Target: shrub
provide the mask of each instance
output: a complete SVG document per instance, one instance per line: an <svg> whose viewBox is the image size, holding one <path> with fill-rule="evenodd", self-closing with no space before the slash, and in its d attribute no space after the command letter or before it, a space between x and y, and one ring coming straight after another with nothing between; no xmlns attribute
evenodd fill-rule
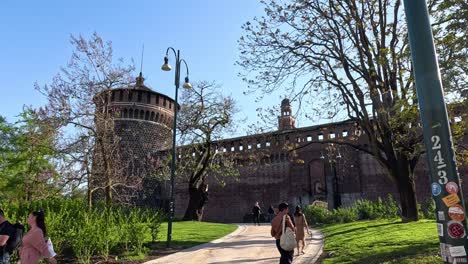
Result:
<svg viewBox="0 0 468 264"><path fill-rule="evenodd" d="M138 254L143 253L143 245L145 241L153 240L154 241L157 235L159 229L161 217L159 213L146 210L135 209L131 211L126 213L124 212L120 212L119 225L121 228L120 237L120 241L123 242L124 246L127 251L131 250ZM158 221L158 223L154 222Z"/></svg>
<svg viewBox="0 0 468 264"><path fill-rule="evenodd" d="M400 210L398 204L391 194L388 194L387 199L385 206L385 214L386 218L398 218L401 214L400 215Z"/></svg>
<svg viewBox="0 0 468 264"><path fill-rule="evenodd" d="M304 214L307 220L310 224L314 224L327 223L329 212L326 208L309 205L304 210Z"/></svg>
<svg viewBox="0 0 468 264"><path fill-rule="evenodd" d="M421 205L422 204L418 203L416 205L418 216L419 219L424 219L425 217L424 212L422 210Z"/></svg>
<svg viewBox="0 0 468 264"><path fill-rule="evenodd" d="M388 219L399 218L400 212L398 205L391 195L389 195L385 201L378 197L377 201L372 201L364 199L358 200L350 208L338 208L330 212L326 208L313 206L308 206L303 210L308 222L312 224L323 223L346 223L358 220Z"/></svg>
<svg viewBox="0 0 468 264"><path fill-rule="evenodd" d="M122 254L122 245L125 244L125 249L132 250L139 255L143 250L144 241L156 240L163 217L159 211L122 206L116 206L108 208L102 205L98 205L90 211L83 200L60 198L56 198L23 204L0 202L0 207L5 211L7 218L14 222L20 219L24 223L29 213L41 209L45 210L48 233L52 240L56 251L60 257L66 256L75 258L80 263L91 263L91 259L97 256L107 260L111 251Z"/></svg>
<svg viewBox="0 0 468 264"><path fill-rule="evenodd" d="M165 215L160 213L159 211L146 210L142 217L142 221L146 223L149 229L150 229L151 239L152 242L156 242L160 229L161 224L164 220Z"/></svg>
<svg viewBox="0 0 468 264"><path fill-rule="evenodd" d="M80 225L75 225L71 226L69 231L67 235L69 239L69 245L78 261L78 263L86 264L91 262L92 256L96 255L99 249L102 227L99 219L95 218L95 214L87 214L81 218L76 221Z"/></svg>
<svg viewBox="0 0 468 264"><path fill-rule="evenodd" d="M367 200L358 200L353 206L357 212L358 216L360 220L367 219L375 219L380 218L379 210L378 209L376 205L376 204L371 201Z"/></svg>
<svg viewBox="0 0 468 264"><path fill-rule="evenodd" d="M376 202L363 199L356 202L353 206L358 213L359 219L363 220L367 219L371 220L376 219L384 219L382 218L391 219L396 218L400 215L399 212L399 208L396 202L391 195L388 195L387 199L388 200L384 201L379 197Z"/></svg>
<svg viewBox="0 0 468 264"><path fill-rule="evenodd" d="M436 219L435 215L436 217L435 211L436 211L434 199L430 198L424 202L420 207L421 212L424 218L429 219Z"/></svg>
<svg viewBox="0 0 468 264"><path fill-rule="evenodd" d="M353 208L352 207L350 208L341 208L335 209L331 212L330 217L330 222L333 223L347 223L359 220L357 211Z"/></svg>

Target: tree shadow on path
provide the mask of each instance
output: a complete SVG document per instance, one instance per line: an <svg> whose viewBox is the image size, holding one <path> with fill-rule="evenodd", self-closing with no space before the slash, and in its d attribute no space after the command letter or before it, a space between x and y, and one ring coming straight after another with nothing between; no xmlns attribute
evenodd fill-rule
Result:
<svg viewBox="0 0 468 264"><path fill-rule="evenodd" d="M350 233L364 229L369 229L376 228L384 226L399 224L403 224L403 222L391 222L393 223L388 223L372 225L364 227L362 227L351 229L346 230L339 232L337 232L327 236L329 238L334 236L341 235L345 234Z"/></svg>
<svg viewBox="0 0 468 264"><path fill-rule="evenodd" d="M241 259L229 261L213 262L207 262L207 264L228 264L245 263L255 263L261 261L271 261L278 260L279 262L279 256L277 257L265 258L259 259L255 259L251 258L247 259Z"/></svg>

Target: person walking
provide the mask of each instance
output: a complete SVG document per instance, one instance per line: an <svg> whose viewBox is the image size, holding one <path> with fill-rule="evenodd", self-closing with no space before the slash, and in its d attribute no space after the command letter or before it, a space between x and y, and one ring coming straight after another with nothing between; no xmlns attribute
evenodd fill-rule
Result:
<svg viewBox="0 0 468 264"><path fill-rule="evenodd" d="M253 219L254 225L260 225L260 213L261 209L260 208L258 200L254 205L252 210L253 214Z"/></svg>
<svg viewBox="0 0 468 264"><path fill-rule="evenodd" d="M306 253L304 252L305 244L305 231L307 231L310 235L310 233L305 215L304 215L300 206L296 206L295 212L294 215L294 220L296 227L296 236L298 255Z"/></svg>
<svg viewBox="0 0 468 264"><path fill-rule="evenodd" d="M0 209L0 264L9 264L10 257L11 251L10 253L7 249L7 245L8 243L14 236L15 231L13 225L8 222L5 217L5 215L2 209Z"/></svg>
<svg viewBox="0 0 468 264"><path fill-rule="evenodd" d="M280 244L280 240L282 233L282 228L283 218L286 214L285 221L285 225L295 231L295 228L288 213L288 209L289 205L284 202L279 204L278 208L279 212L271 222L271 236L276 239L276 245L279 252L281 256L280 259L280 264L291 264L293 260L294 253L294 249L290 251L287 251L281 248Z"/></svg>
<svg viewBox="0 0 468 264"><path fill-rule="evenodd" d="M274 217L275 213L274 209L272 205L271 204L268 210L269 219L270 223Z"/></svg>
<svg viewBox="0 0 468 264"><path fill-rule="evenodd" d="M23 236L22 245L20 251L20 258L21 264L38 264L41 258L45 258L49 264L57 264L52 252L49 249L47 238L47 232L45 222L45 216L43 211L38 211L36 212L32 212L28 217L27 222L31 229Z"/></svg>

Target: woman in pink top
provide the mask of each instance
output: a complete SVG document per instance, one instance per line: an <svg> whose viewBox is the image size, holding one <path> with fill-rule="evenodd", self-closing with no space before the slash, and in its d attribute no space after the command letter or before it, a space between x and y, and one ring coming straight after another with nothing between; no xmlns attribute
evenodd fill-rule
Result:
<svg viewBox="0 0 468 264"><path fill-rule="evenodd" d="M56 261L51 254L48 249L46 241L47 232L46 230L44 213L42 211L38 212L34 212L29 215L27 222L31 229L29 231L22 239L22 245L20 251L20 258L21 264L38 264L41 258L46 258L48 262L52 264L56 264Z"/></svg>

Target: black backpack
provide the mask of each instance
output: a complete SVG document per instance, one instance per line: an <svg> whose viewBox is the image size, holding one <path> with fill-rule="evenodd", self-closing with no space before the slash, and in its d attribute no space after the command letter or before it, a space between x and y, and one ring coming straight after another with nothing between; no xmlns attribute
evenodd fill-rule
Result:
<svg viewBox="0 0 468 264"><path fill-rule="evenodd" d="M12 228L14 231L12 235L8 240L5 247L5 251L11 254L15 252L19 247L21 245L23 234L25 229L23 225L19 223L17 223L12 225Z"/></svg>

